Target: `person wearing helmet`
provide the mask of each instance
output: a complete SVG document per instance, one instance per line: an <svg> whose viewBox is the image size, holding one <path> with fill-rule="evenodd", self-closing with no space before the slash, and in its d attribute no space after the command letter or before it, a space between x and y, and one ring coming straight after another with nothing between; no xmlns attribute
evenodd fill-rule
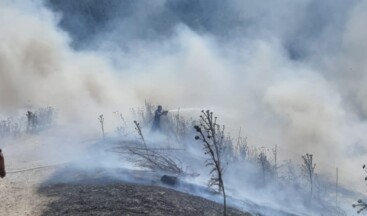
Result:
<svg viewBox="0 0 367 216"><path fill-rule="evenodd" d="M154 132L161 131L161 116L163 115L167 115L168 111L163 111L163 109L161 105L158 105L157 110L156 110L154 115L153 122L151 130Z"/></svg>

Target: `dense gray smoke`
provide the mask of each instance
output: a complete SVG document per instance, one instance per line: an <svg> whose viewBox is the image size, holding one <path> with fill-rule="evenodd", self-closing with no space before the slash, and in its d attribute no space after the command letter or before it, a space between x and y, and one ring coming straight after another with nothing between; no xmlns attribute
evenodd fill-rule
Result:
<svg viewBox="0 0 367 216"><path fill-rule="evenodd" d="M135 0L119 1L77 0L13 1L1 0L0 5L0 110L4 115L29 104L55 106L60 112L61 120L65 122L95 123L96 116L101 113L111 113L115 110L127 111L147 99L155 103L160 103L174 109L181 107L211 107L233 133L241 126L250 144L269 147L277 144L282 158L299 159L299 155L309 152L315 154L319 170L334 172L336 166L340 168L341 180L345 184L359 180L359 168L367 152L366 119L367 114L366 85L367 51L365 22L367 18L367 1L317 0L280 0L268 2L253 0L199 0L147 1Z"/></svg>

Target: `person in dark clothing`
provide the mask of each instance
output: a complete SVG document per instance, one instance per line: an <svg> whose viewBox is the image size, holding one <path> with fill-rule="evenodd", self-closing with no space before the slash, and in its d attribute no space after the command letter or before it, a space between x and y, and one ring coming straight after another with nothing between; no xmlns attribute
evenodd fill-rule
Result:
<svg viewBox="0 0 367 216"><path fill-rule="evenodd" d="M26 113L27 119L27 132L31 132L30 131L32 127L32 121L33 113L31 111L27 111L27 115Z"/></svg>
<svg viewBox="0 0 367 216"><path fill-rule="evenodd" d="M37 116L36 113L30 112L32 111L27 111L27 114L26 114L28 122L27 127L27 132L30 132L35 130L37 126L38 122Z"/></svg>
<svg viewBox="0 0 367 216"><path fill-rule="evenodd" d="M160 105L158 105L157 110L155 112L152 126L151 130L154 132L159 131L161 131L161 116L163 115L167 115L168 111L163 111L162 106Z"/></svg>
<svg viewBox="0 0 367 216"><path fill-rule="evenodd" d="M2 151L0 148L0 177L3 178L4 178L6 174L5 167L5 163L3 153L2 155Z"/></svg>

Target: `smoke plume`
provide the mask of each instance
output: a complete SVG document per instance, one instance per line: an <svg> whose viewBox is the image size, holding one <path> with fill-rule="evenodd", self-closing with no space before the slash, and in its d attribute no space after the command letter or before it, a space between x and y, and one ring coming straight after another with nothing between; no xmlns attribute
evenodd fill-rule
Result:
<svg viewBox="0 0 367 216"><path fill-rule="evenodd" d="M367 1L304 0L300 1L282 0L263 2L255 0L238 1L202 0L195 1L177 0L142 1L52 0L14 1L2 0L0 6L0 112L6 115L31 104L38 106L50 105L58 108L61 122L86 125L95 124L96 118L101 112L110 115L116 110L127 112L147 99L156 104L161 104L173 109L190 107L199 108L213 107L215 112L234 134L241 127L251 144L269 147L277 144L282 158L300 160L300 155L308 152L314 154L318 164L317 168L331 175L336 166L345 176L341 177L345 184L359 180L357 174L367 152L366 146L367 112L366 85L367 31L365 27Z"/></svg>

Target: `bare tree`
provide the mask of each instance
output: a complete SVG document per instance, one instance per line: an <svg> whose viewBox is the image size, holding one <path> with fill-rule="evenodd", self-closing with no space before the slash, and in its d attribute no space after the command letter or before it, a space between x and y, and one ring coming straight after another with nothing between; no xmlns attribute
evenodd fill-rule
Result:
<svg viewBox="0 0 367 216"><path fill-rule="evenodd" d="M357 204L353 204L352 207L354 208L358 207L359 209L358 208L357 213L361 213L363 211L367 209L367 203L364 201L360 199L357 202ZM362 167L365 172L367 172L367 168L366 165L362 165L364 166ZM367 181L367 177L365 177L365 181Z"/></svg>
<svg viewBox="0 0 367 216"><path fill-rule="evenodd" d="M101 114L98 119L101 125L102 134L103 136L103 140L105 138L104 125L104 119L103 114Z"/></svg>
<svg viewBox="0 0 367 216"><path fill-rule="evenodd" d="M313 163L313 156L314 155L306 153L308 154L302 156L303 160L302 169L304 173L305 173L308 178L310 185L310 198L312 202L313 194L313 186L315 174L314 171L316 166L317 165Z"/></svg>
<svg viewBox="0 0 367 216"><path fill-rule="evenodd" d="M226 197L224 184L223 177L223 170L221 156L222 151L223 147L224 135L224 126L220 127L217 123L217 117L213 117L213 112L208 111L202 111L202 115L200 115L201 121L200 126L196 125L195 128L198 134L195 138L197 140L201 140L204 145L203 149L205 153L209 155L209 157L206 161L206 166L212 167L210 173L211 177L209 181L209 186L218 186L219 191L223 194L224 211L223 212L224 216L226 215Z"/></svg>

